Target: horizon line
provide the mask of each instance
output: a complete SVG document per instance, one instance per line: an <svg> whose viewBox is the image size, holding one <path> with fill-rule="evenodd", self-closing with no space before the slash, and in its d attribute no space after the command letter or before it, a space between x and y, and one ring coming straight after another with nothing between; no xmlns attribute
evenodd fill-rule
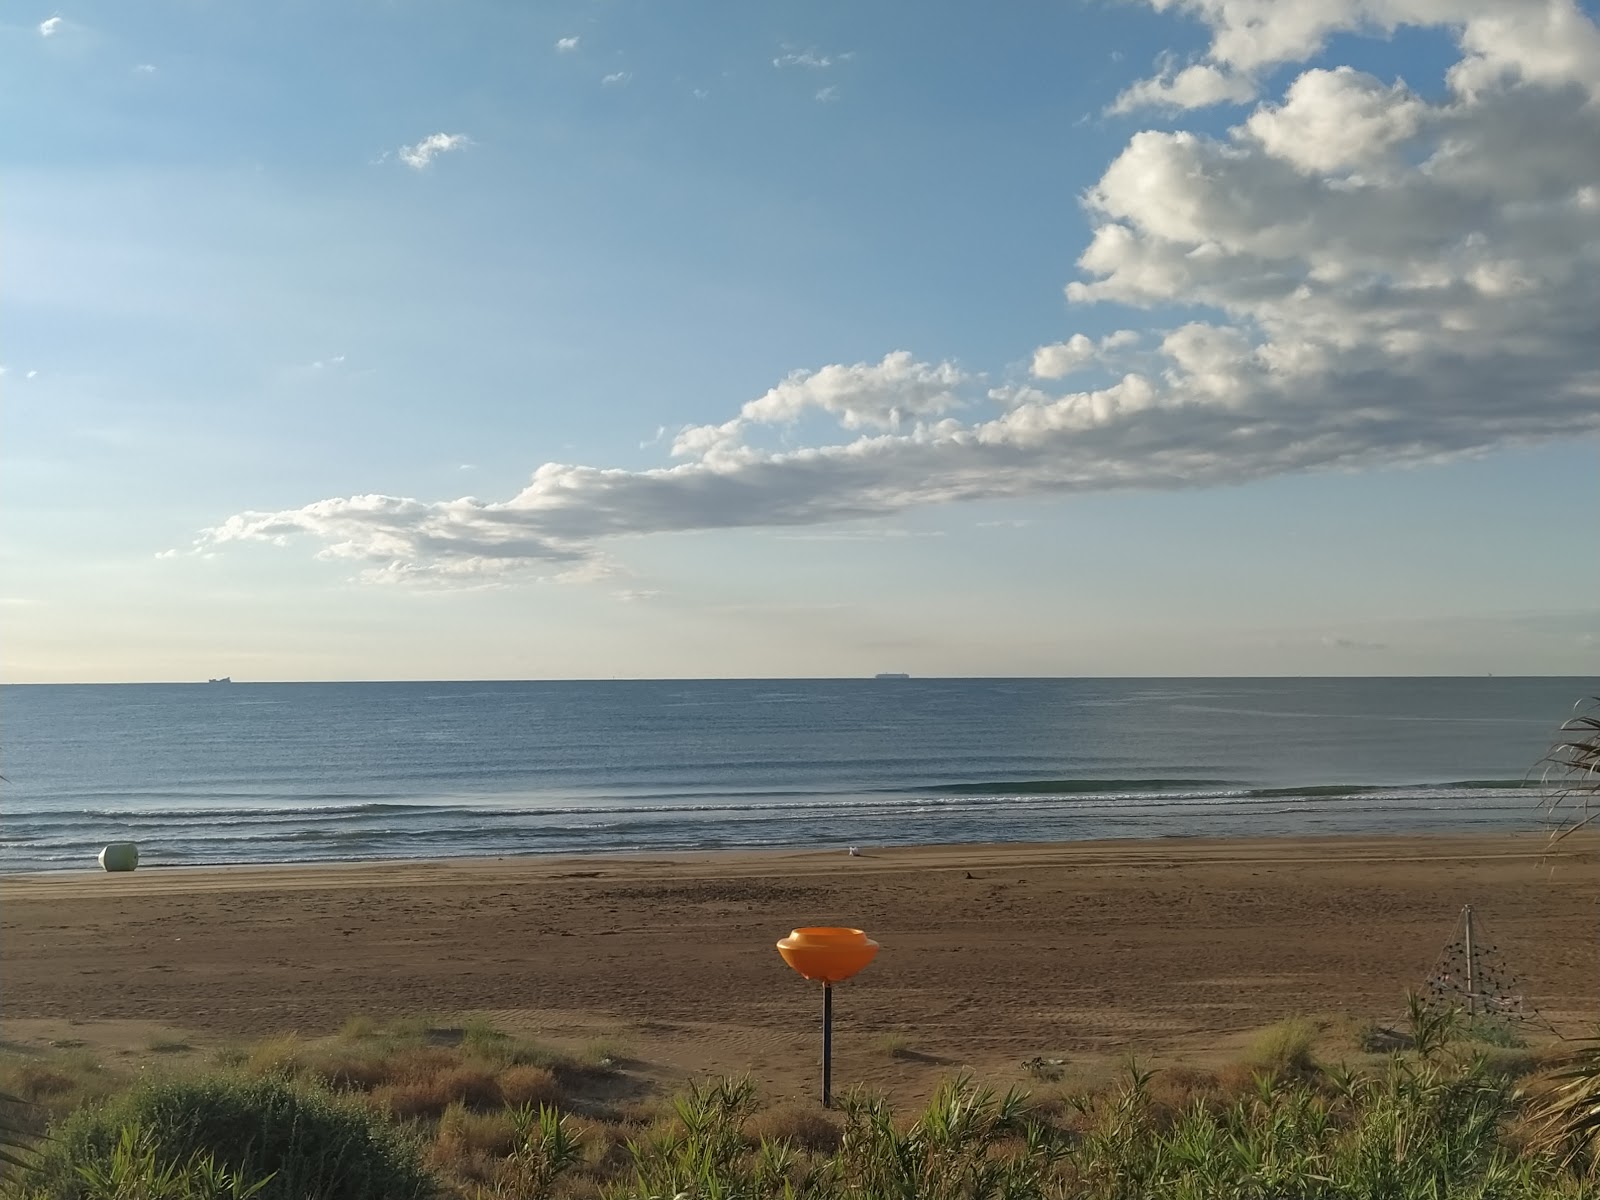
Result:
<svg viewBox="0 0 1600 1200"><path fill-rule="evenodd" d="M1600 681L1600 673L1576 674L1501 674L1487 672L1438 674L1308 674L1302 673L1226 675L1206 674L1040 675L908 675L885 679L869 675L781 676L649 676L553 677L448 677L336 679L191 679L111 680L29 680L0 682L1 687L210 686L225 681L230 686L283 686L392 684L534 684L766 682L781 683L865 682L894 684L910 682L1135 681L1228 681L1305 680L1310 681L1492 679L1511 680L1579 680Z"/></svg>

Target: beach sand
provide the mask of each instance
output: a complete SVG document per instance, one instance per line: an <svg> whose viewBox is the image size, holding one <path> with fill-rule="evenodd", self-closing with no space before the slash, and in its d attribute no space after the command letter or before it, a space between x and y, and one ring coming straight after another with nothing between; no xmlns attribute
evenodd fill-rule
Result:
<svg viewBox="0 0 1600 1200"><path fill-rule="evenodd" d="M350 1016L487 1013L502 1026L565 1044L602 1034L619 1036L665 1080L697 1072L749 1073L779 1095L807 1088L814 1075L820 994L785 968L772 943L799 924L857 924L884 944L879 960L837 993L839 1079L918 1093L958 1067L1003 1081L1034 1055L1065 1059L1071 1069L1103 1069L1131 1051L1151 1061L1215 1062L1236 1054L1253 1029L1294 1014L1394 1022L1439 955L1465 903L1475 906L1480 940L1495 945L1533 1003L1565 1032L1578 1033L1600 1010L1600 838L1573 838L1553 849L1541 835L1156 841L886 849L851 858L841 851L548 858L14 876L0 881L4 1038L21 1046L66 1038L107 1046L180 1030L196 1045L287 1031L328 1034Z"/></svg>

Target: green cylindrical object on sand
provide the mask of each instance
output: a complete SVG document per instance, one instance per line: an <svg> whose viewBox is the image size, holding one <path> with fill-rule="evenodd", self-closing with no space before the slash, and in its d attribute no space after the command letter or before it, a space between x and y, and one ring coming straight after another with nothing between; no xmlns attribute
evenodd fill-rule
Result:
<svg viewBox="0 0 1600 1200"><path fill-rule="evenodd" d="M97 859L106 872L134 871L137 867L139 862L139 853L137 845L132 842L109 843L101 852Z"/></svg>

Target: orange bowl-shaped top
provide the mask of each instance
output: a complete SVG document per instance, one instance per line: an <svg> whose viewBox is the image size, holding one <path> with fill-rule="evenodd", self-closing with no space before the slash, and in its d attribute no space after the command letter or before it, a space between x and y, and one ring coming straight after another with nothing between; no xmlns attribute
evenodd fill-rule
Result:
<svg viewBox="0 0 1600 1200"><path fill-rule="evenodd" d="M862 930L842 927L801 927L776 943L781 956L795 970L805 978L834 983L850 978L871 962L880 948L877 942L866 937Z"/></svg>

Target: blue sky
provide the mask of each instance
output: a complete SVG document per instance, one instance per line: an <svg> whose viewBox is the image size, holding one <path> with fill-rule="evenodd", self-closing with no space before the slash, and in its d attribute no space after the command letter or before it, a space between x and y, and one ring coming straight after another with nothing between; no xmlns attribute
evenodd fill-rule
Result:
<svg viewBox="0 0 1600 1200"><path fill-rule="evenodd" d="M1600 396L1600 37L1592 8L1534 0L1260 0L1171 4L670 6L657 4L7 5L0 27L5 253L0 289L5 676L11 680L411 678L937 674L1597 673L1600 665L1594 536Z"/></svg>

